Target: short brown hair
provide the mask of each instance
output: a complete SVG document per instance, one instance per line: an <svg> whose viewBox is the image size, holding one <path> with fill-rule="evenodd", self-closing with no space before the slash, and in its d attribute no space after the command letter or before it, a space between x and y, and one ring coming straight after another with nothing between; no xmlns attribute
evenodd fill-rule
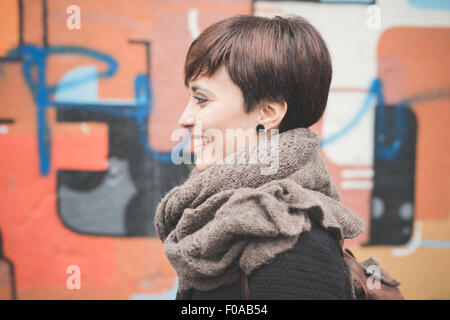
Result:
<svg viewBox="0 0 450 320"><path fill-rule="evenodd" d="M293 15L283 17L277 16L270 18L248 15L237 15L215 23L206 29L190 44L185 63L185 86L189 87L189 82L196 79L200 76L212 76L219 67L225 66L233 82L241 89L244 99L244 112L249 113L259 106L262 101L287 101L288 110L279 127L280 132L299 127L309 127L318 121L325 110L332 74L332 68L330 56L325 42L319 33L308 21L301 17Z"/></svg>

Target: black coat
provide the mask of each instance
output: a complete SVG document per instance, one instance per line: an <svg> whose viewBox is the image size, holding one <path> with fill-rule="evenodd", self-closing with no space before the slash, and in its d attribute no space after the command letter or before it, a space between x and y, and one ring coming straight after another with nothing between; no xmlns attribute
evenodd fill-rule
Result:
<svg viewBox="0 0 450 320"><path fill-rule="evenodd" d="M299 299L352 299L350 280L345 271L339 243L331 234L318 224L312 221L312 227L310 231L301 233L297 242L294 247L278 255L270 262L253 271L248 277L249 291L249 299L275 300L280 299L286 300ZM242 300L240 279L232 283L210 291L202 291L191 289L183 294L177 293L176 300Z"/></svg>

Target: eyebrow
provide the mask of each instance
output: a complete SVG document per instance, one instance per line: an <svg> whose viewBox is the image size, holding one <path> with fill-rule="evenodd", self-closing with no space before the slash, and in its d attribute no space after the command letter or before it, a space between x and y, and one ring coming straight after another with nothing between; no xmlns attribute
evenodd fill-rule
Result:
<svg viewBox="0 0 450 320"><path fill-rule="evenodd" d="M197 85L193 85L191 88L193 92L194 92L198 90L203 90L207 92L209 92L209 93L214 95L215 94L211 91L207 89Z"/></svg>

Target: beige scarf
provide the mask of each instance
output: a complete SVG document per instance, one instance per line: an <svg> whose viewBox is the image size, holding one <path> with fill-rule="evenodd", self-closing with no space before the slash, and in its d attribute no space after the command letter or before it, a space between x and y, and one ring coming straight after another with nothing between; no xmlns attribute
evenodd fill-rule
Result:
<svg viewBox="0 0 450 320"><path fill-rule="evenodd" d="M269 262L277 255L293 247L297 241L300 233L311 229L310 219L314 219L326 228L337 240L356 237L365 230L365 222L340 203L340 195L328 172L325 162L320 153L320 138L308 128L298 128L281 133L277 137L278 142L272 152L278 155L279 168L274 174L262 174L264 165L260 163L239 162L232 164L216 164L201 172L194 168L188 179L182 184L168 192L158 205L155 217L155 224L157 235L163 242L164 251L169 261L176 271L179 281L179 290L183 291L192 288L206 291L234 282L239 278L242 269L247 275L260 266ZM261 144L256 144L231 156L235 159L248 159L262 150Z"/></svg>

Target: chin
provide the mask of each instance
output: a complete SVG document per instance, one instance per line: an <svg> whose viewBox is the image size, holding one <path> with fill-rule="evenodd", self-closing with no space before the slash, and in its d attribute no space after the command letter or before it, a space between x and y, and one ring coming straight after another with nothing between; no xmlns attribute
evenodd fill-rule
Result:
<svg viewBox="0 0 450 320"><path fill-rule="evenodd" d="M214 164L215 163L209 162L196 162L195 164L196 168L200 171L204 171L205 170Z"/></svg>
<svg viewBox="0 0 450 320"><path fill-rule="evenodd" d="M200 171L204 171L208 166L207 166L204 164L200 164L196 163L195 165L198 170Z"/></svg>
<svg viewBox="0 0 450 320"><path fill-rule="evenodd" d="M216 158L216 154L214 152L210 153L205 152L206 153L203 153L204 157L206 157L199 161L195 161L195 165L196 167L199 171L203 171L212 166L218 162L220 162L220 158ZM196 160L199 160L198 155L196 155Z"/></svg>

